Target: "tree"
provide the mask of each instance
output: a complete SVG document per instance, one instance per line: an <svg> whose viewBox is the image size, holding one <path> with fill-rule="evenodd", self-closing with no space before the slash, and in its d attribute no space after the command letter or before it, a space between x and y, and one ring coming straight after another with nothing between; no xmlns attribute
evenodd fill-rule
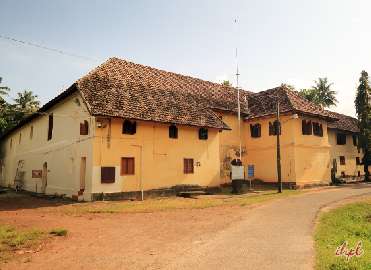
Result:
<svg viewBox="0 0 371 270"><path fill-rule="evenodd" d="M4 86L0 86L0 100L4 100L3 101L5 100L3 96L4 96L8 95L9 89L9 87ZM2 82L2 77L0 77L0 85Z"/></svg>
<svg viewBox="0 0 371 270"><path fill-rule="evenodd" d="M332 90L331 87L333 84L328 82L328 80L325 76L325 78L319 78L318 81L315 81L315 85L310 89L303 89L299 91L299 94L308 100L322 107L323 108L327 108L334 105L338 102L336 98L336 91Z"/></svg>
<svg viewBox="0 0 371 270"><path fill-rule="evenodd" d="M222 83L223 86L226 86L231 87L232 85L229 80L224 80Z"/></svg>
<svg viewBox="0 0 371 270"><path fill-rule="evenodd" d="M18 97L14 99L16 108L19 111L25 114L30 114L36 112L39 108L40 102L37 100L38 96L33 94L33 93L34 92L25 90L22 92L17 93Z"/></svg>
<svg viewBox="0 0 371 270"><path fill-rule="evenodd" d="M359 128L360 130L358 146L363 150L364 156L362 160L364 167L365 177L365 181L369 181L369 175L370 175L368 167L371 163L371 88L369 84L368 75L367 71L362 71L357 90L355 101L356 112L359 123Z"/></svg>

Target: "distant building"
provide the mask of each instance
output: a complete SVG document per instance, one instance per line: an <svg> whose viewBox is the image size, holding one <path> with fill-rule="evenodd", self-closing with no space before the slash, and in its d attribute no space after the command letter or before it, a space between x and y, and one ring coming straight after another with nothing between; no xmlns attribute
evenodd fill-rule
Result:
<svg viewBox="0 0 371 270"><path fill-rule="evenodd" d="M20 184L26 190L49 194L63 194L67 196L87 200L96 199L103 195L136 194L140 191L164 192L172 187L182 185L193 185L213 187L230 182L230 161L239 156L239 145L237 107L237 90L234 88L129 62L115 58L111 58L79 80L66 90L1 138L0 184L5 187ZM254 165L254 177L266 182L276 182L275 130L271 128L275 119L276 101L280 100L282 120L282 181L295 185L318 184L328 184L331 178L330 173L334 160L344 155L350 167L342 167L338 161L338 174L344 170L346 176L358 175L358 167L349 160L358 157L353 148L342 148L335 145L331 133L345 130L350 137L357 134L356 124L350 129L343 126L341 120L343 116L324 110L305 100L296 93L284 87L280 87L257 93L241 91L241 117L242 159L244 164Z"/></svg>

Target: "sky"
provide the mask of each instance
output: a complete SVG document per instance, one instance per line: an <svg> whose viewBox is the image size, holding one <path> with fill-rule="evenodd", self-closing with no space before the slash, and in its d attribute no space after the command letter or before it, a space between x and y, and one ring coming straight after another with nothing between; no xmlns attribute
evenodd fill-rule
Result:
<svg viewBox="0 0 371 270"><path fill-rule="evenodd" d="M240 75L240 86L244 89L257 92L278 86L282 83L291 84L298 89L310 88L319 77L327 77L337 94L338 105L331 110L355 116L354 97L361 71L365 70L371 73L371 1L367 0L248 0L234 1L210 0L144 1L42 0L25 1L11 0L0 0L0 36L13 38L64 51L67 55L7 40L0 37L0 75L3 79L2 85L11 88L10 96L14 97L18 91L31 90L38 95L43 104L70 86L73 82L110 57L118 57L138 63L215 82L229 80L235 85L236 64L238 60ZM74 57L67 54L73 54L87 57ZM235 48L239 48L236 61Z"/></svg>

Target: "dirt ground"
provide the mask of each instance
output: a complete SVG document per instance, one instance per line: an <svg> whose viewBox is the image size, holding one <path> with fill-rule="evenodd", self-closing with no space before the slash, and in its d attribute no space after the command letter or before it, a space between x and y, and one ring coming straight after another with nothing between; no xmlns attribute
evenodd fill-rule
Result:
<svg viewBox="0 0 371 270"><path fill-rule="evenodd" d="M20 255L14 253L15 258L8 263L0 264L0 269L117 269L158 269L166 265L166 260L170 261L179 256L193 243L199 243L238 220L242 218L242 210L246 212L246 208L237 206L215 207L204 209L182 209L174 211L164 211L149 213L84 214L76 216L68 214L60 210L67 206L62 203L26 196L16 196L0 201L0 224L14 225L18 228L36 228L48 231L54 228L66 228L69 234L65 237L54 237L46 241L39 252Z"/></svg>

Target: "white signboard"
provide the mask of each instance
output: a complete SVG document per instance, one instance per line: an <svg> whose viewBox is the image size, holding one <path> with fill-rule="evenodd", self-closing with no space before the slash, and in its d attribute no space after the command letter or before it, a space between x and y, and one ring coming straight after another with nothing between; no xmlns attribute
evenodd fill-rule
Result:
<svg viewBox="0 0 371 270"><path fill-rule="evenodd" d="M232 180L239 180L244 179L244 167L242 166L236 166L232 165L231 168L232 166Z"/></svg>

